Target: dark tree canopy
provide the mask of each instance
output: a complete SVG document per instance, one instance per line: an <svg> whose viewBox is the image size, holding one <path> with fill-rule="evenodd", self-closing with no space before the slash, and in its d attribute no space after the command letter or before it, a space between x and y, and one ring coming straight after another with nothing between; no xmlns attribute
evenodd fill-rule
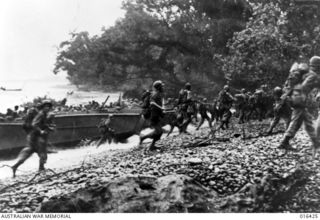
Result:
<svg viewBox="0 0 320 220"><path fill-rule="evenodd" d="M70 40L61 43L59 52L56 62L54 72L66 71L71 82L77 84L98 85L105 88L123 90L141 90L148 87L152 81L160 79L164 81L169 95L175 93L188 81L192 83L196 92L213 95L228 79L236 87L247 85L253 88L262 82L273 82L275 74L280 73L283 81L288 70L288 66L299 57L308 57L313 53L319 52L319 33L318 18L310 19L305 18L315 14L312 8L301 11L289 0L281 1L273 0L265 1L253 0L249 3L245 0L128 0L123 2L123 7L126 12L125 17L117 21L115 25L109 28L104 28L102 35L90 37L87 32L72 33ZM303 18L308 21L304 23L299 20Z"/></svg>

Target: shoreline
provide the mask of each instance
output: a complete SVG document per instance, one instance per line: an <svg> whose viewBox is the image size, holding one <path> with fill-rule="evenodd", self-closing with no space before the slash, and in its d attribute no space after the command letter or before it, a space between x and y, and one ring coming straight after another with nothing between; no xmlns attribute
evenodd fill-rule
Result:
<svg viewBox="0 0 320 220"><path fill-rule="evenodd" d="M173 174L186 175L194 179L210 191L214 191L222 198L227 198L236 194L243 196L240 192L245 186L258 184L267 176L282 178L290 178L299 171L314 172L314 164L320 165L319 158L314 162L309 160L311 156L307 148L301 153L293 153L287 157L279 158L279 151L276 146L281 135L277 134L272 136L255 138L244 140L235 137L228 142L213 142L206 146L193 147L201 140L208 135L208 129L206 128L189 135L172 136L159 140L160 151L152 152L147 151L145 147L123 150L105 151L88 158L84 164L81 160L77 165L68 168L56 169L48 169L45 173L37 175L35 172L33 179L31 173L26 176L19 176L14 180L6 179L1 184L14 185L5 189L1 186L0 193L5 205L0 206L1 212L34 212L40 208L41 204L59 196L71 194L76 191L85 188L104 185L108 183L127 176L151 176L158 178ZM299 191L285 201L276 209L280 212L287 211L287 207L291 207L293 212L302 212L303 205L293 208L287 202L298 200L295 196ZM294 143L303 148L309 144L306 134L300 132ZM269 209L257 209L252 208L245 211L248 212L258 210L262 212ZM226 132L221 132L221 136L231 135ZM313 211L320 210L313 207ZM264 204L261 200L258 204Z"/></svg>

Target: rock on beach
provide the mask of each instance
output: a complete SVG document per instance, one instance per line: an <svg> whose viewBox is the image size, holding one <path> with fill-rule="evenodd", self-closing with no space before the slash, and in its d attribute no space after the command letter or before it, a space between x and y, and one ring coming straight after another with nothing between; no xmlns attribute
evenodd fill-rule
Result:
<svg viewBox="0 0 320 220"><path fill-rule="evenodd" d="M310 197L313 205L311 210L320 210L317 202L319 198L318 190L314 190L313 194L308 190L302 198L300 192L306 192L304 187L308 186L310 190L317 188L320 175L315 167L320 164L319 158L314 161L310 160L311 155L309 150L289 154L283 157L279 157L280 151L276 147L281 134L265 137L259 137L250 139L232 138L228 141L219 141L215 140L205 146L198 146L199 141L204 140L208 137L208 130L204 129L191 135L171 136L161 140L158 144L161 150L149 152L145 147L122 151L105 152L91 157L85 163L52 172L47 171L36 177L32 182L28 181L32 175L20 176L16 179L6 179L0 187L1 200L0 207L1 212L23 212L27 208L32 212L175 212L265 212L302 211L306 207L302 204ZM299 148L311 145L305 133L301 132L293 142ZM226 132L219 136L228 136Z"/></svg>

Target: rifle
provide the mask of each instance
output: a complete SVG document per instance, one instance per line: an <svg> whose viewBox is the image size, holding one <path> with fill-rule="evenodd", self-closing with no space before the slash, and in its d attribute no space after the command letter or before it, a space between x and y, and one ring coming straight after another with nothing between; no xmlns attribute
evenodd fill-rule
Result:
<svg viewBox="0 0 320 220"><path fill-rule="evenodd" d="M108 100L110 96L109 94L108 96L102 104L100 108L101 111Z"/></svg>

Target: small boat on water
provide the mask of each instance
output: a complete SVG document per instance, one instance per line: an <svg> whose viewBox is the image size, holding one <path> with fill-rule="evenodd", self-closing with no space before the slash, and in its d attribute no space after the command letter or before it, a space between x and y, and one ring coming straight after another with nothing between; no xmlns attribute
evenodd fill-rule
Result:
<svg viewBox="0 0 320 220"><path fill-rule="evenodd" d="M100 137L98 126L102 119L106 119L111 113L71 113L69 114L64 114L56 115L54 121L56 128L49 136L49 143L56 147L74 145L85 139L96 139ZM26 145L26 134L22 127L22 122L0 122L0 151L11 152L18 151ZM115 128L115 133L121 136L122 134L134 133L141 119L140 113L113 113L112 127Z"/></svg>
<svg viewBox="0 0 320 220"><path fill-rule="evenodd" d="M4 87L0 87L0 90L5 91L22 91L22 89L8 89Z"/></svg>

